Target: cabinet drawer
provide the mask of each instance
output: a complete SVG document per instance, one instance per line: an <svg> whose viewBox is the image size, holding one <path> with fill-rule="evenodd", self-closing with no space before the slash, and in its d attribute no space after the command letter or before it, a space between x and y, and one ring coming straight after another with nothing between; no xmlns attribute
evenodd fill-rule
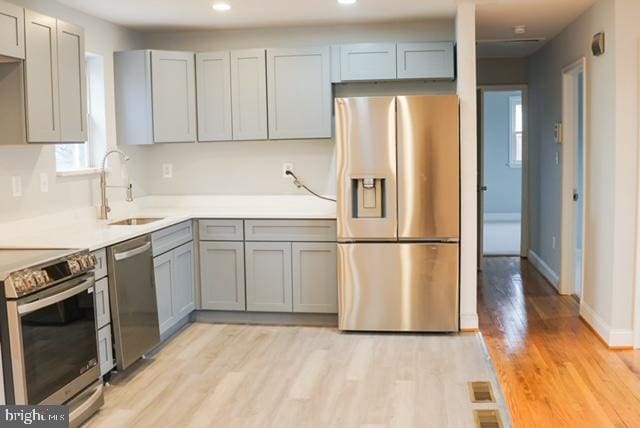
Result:
<svg viewBox="0 0 640 428"><path fill-rule="evenodd" d="M333 242L337 241L336 222L333 220L245 220L245 237L247 241L310 241Z"/></svg>
<svg viewBox="0 0 640 428"><path fill-rule="evenodd" d="M193 236L192 225L191 221L187 221L161 230L152 234L153 257L164 253L192 240Z"/></svg>
<svg viewBox="0 0 640 428"><path fill-rule="evenodd" d="M106 249L103 248L92 253L96 259L96 265L94 273L95 273L95 279L98 280L107 276L108 274L107 268L107 264Z"/></svg>
<svg viewBox="0 0 640 428"><path fill-rule="evenodd" d="M243 220L199 220L199 239L205 241L241 241L244 239L243 230Z"/></svg>
<svg viewBox="0 0 640 428"><path fill-rule="evenodd" d="M113 369L114 365L113 351L112 342L111 325L110 324L98 330L98 337L99 361L101 376L103 376Z"/></svg>
<svg viewBox="0 0 640 428"><path fill-rule="evenodd" d="M96 282L95 287L96 320L97 327L101 328L110 323L110 306L109 295L108 278L104 278Z"/></svg>

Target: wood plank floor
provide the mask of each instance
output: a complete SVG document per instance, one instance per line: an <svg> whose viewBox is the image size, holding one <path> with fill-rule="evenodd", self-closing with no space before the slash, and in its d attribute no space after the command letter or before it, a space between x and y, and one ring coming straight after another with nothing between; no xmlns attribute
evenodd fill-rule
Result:
<svg viewBox="0 0 640 428"><path fill-rule="evenodd" d="M605 346L578 316L578 304L573 297L560 296L529 263L518 258L486 258L479 282L479 306L480 326L499 377L514 424L518 427L640 427L640 351L611 351Z"/></svg>
<svg viewBox="0 0 640 428"><path fill-rule="evenodd" d="M473 409L504 409L504 401L499 393L499 404L470 404L469 380L491 381L498 393L497 383L479 334L443 335L343 334L332 328L256 326L195 323L186 328L153 358L140 362L125 373L115 376L105 395L105 406L87 424L92 427L352 427L474 427Z"/></svg>

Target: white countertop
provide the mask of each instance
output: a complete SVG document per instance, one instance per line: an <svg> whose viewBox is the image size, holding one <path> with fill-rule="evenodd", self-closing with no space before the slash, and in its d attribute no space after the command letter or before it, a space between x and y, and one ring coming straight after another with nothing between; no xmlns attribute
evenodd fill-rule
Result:
<svg viewBox="0 0 640 428"><path fill-rule="evenodd" d="M312 196L289 196L283 195L269 196L257 195L255 196L152 196L140 198L132 203L119 202L112 204L112 212L108 221L97 220L97 209L93 207L0 224L0 248L85 248L96 250L188 220L201 218L274 219L336 219L336 207L335 203L319 199ZM128 217L161 217L162 220L139 226L115 226L108 224Z"/></svg>

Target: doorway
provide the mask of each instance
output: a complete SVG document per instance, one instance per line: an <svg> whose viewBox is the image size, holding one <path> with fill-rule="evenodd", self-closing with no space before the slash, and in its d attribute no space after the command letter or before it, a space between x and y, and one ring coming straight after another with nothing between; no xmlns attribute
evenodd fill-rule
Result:
<svg viewBox="0 0 640 428"><path fill-rule="evenodd" d="M583 295L585 240L585 223L586 191L585 170L587 155L586 132L586 61L584 58L563 69L562 80L562 93L563 97L562 108L562 129L559 138L562 145L562 197L561 272L561 279L560 290L562 294L573 295L581 301Z"/></svg>
<svg viewBox="0 0 640 428"><path fill-rule="evenodd" d="M526 111L527 89L523 84L515 86L490 86L482 87L479 92L479 184L479 261L481 266L483 256L526 256L527 245L526 238L526 203L527 129Z"/></svg>

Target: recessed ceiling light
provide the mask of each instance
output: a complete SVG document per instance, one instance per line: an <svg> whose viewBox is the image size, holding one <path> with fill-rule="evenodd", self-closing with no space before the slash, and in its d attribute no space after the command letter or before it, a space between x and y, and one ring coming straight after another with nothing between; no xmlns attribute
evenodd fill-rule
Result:
<svg viewBox="0 0 640 428"><path fill-rule="evenodd" d="M337 0L339 4L348 5L355 4L357 0Z"/></svg>
<svg viewBox="0 0 640 428"><path fill-rule="evenodd" d="M222 2L218 2L220 3L214 3L212 7L213 7L214 10L222 12L230 10L231 8L230 4Z"/></svg>

